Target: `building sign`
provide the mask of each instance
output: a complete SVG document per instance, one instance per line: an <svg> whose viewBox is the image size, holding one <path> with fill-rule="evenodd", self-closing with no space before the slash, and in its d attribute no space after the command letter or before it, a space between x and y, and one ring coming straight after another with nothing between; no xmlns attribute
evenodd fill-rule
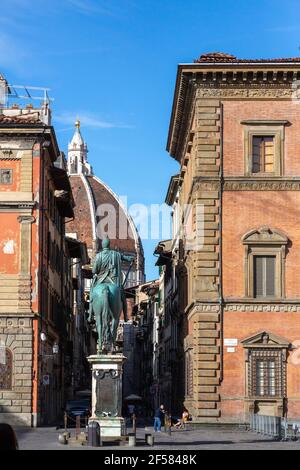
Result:
<svg viewBox="0 0 300 470"><path fill-rule="evenodd" d="M238 339L236 338L225 338L224 341L224 345L227 346L237 346L238 344Z"/></svg>
<svg viewBox="0 0 300 470"><path fill-rule="evenodd" d="M236 348L232 347L227 347L227 352L230 353L234 353L236 350Z"/></svg>

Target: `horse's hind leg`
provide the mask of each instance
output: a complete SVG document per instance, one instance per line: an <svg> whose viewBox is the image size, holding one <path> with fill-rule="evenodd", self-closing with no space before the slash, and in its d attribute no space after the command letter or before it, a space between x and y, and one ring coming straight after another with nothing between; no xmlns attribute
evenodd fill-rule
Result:
<svg viewBox="0 0 300 470"><path fill-rule="evenodd" d="M98 352L101 353L103 345L102 330L102 324L100 320L100 318L97 324L98 342L97 340L98 348Z"/></svg>
<svg viewBox="0 0 300 470"><path fill-rule="evenodd" d="M119 323L119 317L117 318L114 317L112 320L112 344L113 350L115 350L116 344L117 334Z"/></svg>

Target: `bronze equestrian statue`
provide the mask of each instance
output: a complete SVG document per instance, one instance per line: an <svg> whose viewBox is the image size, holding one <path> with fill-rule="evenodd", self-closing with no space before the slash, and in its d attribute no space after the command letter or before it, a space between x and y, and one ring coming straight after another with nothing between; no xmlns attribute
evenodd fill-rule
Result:
<svg viewBox="0 0 300 470"><path fill-rule="evenodd" d="M124 255L117 251L110 248L110 239L107 237L102 240L102 251L97 253L93 266L93 279L90 292L90 308L88 321L91 323L95 318L98 337L98 354L106 353L115 351L117 332L118 327L122 310L124 315L124 321L128 321L127 314L127 307L125 295L123 287L126 280L123 283L121 265L122 261L127 261L131 263L129 269L132 267L134 257Z"/></svg>

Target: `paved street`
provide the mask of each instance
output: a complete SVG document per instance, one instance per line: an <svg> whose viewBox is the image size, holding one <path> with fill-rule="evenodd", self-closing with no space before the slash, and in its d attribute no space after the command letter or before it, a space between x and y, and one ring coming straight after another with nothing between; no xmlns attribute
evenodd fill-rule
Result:
<svg viewBox="0 0 300 470"><path fill-rule="evenodd" d="M217 429L210 427L204 427L197 430L189 430L185 431L181 430L173 431L171 436L163 432L155 434L155 446L151 449L160 450L261 450L272 450L276 449L285 450L300 450L300 441L278 442L263 436L234 427L221 427ZM52 428L40 428L38 429L18 429L17 434L19 441L20 450L87 450L91 449L86 446L70 445L63 445L58 442L58 434L63 431ZM150 446L143 446L142 441L145 433L145 429L141 428L137 431L138 445L135 449L145 449L150 450ZM92 450L134 449L125 447L107 445L101 448L92 448ZM152 428L146 428L146 432L152 431ZM74 435L74 429L71 434Z"/></svg>

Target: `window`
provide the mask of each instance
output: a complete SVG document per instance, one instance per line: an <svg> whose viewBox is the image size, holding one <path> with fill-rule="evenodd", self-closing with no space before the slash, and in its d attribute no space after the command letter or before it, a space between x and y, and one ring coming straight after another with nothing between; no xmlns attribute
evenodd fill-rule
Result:
<svg viewBox="0 0 300 470"><path fill-rule="evenodd" d="M265 331L262 331L241 341L245 349L246 355L246 378L247 388L246 395L250 398L257 399L261 398L265 399L272 398L282 398L286 396L286 367L288 351L291 346L290 342L286 339Z"/></svg>
<svg viewBox="0 0 300 470"><path fill-rule="evenodd" d="M276 256L254 256L254 297L272 297L276 295L275 275L276 265Z"/></svg>
<svg viewBox="0 0 300 470"><path fill-rule="evenodd" d="M283 158L284 150L284 134L285 126L289 124L289 121L266 120L247 120L240 123L244 126L244 146L245 168L245 176L252 176L262 177L273 176L281 176L284 172Z"/></svg>
<svg viewBox="0 0 300 470"><path fill-rule="evenodd" d="M12 388L12 353L8 348L4 347L0 347L0 390L11 390Z"/></svg>
<svg viewBox="0 0 300 470"><path fill-rule="evenodd" d="M283 364L283 356L281 350L274 351L266 349L254 349L250 351L250 366L249 389L249 395L253 397L276 397L283 396L285 387L284 385L285 381L283 375L285 372L285 367Z"/></svg>
<svg viewBox="0 0 300 470"><path fill-rule="evenodd" d="M245 248L244 276L245 280L245 296L252 298L276 298L280 299L285 297L285 266L286 248L289 242L287 236L280 232L267 227L262 227L256 230L253 230L244 235L242 242Z"/></svg>
<svg viewBox="0 0 300 470"><path fill-rule="evenodd" d="M252 152L253 150L252 159L252 173L261 173L274 174L274 157L275 153L274 144L274 136L253 136Z"/></svg>
<svg viewBox="0 0 300 470"><path fill-rule="evenodd" d="M276 363L275 358L265 360L255 360L256 368L256 372L255 370L256 376L255 380L256 382L256 396L276 396L276 379L275 381L276 373Z"/></svg>
<svg viewBox="0 0 300 470"><path fill-rule="evenodd" d="M1 169L0 172L0 184L12 184L12 174L13 170L11 169Z"/></svg>

